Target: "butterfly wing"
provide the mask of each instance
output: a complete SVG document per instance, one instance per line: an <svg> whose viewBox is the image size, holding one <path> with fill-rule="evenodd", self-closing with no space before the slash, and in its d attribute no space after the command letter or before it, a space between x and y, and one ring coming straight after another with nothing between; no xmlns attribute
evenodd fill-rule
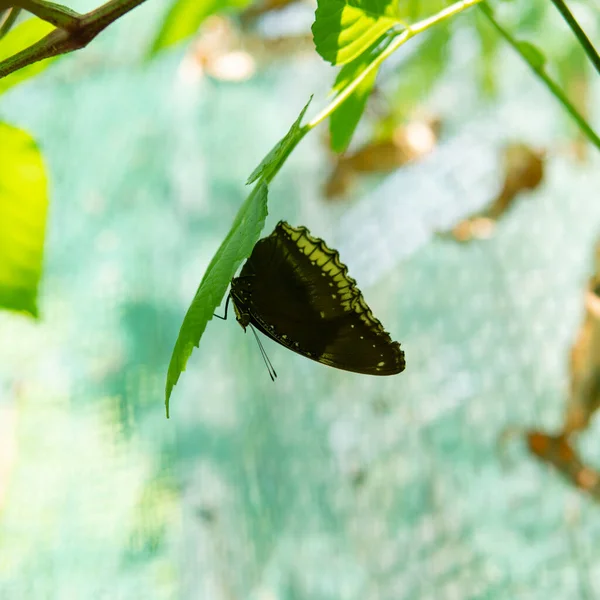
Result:
<svg viewBox="0 0 600 600"><path fill-rule="evenodd" d="M342 264L336 251L328 248L322 240L312 237L305 227L295 228L281 221L272 234L258 242L238 278L232 284L232 297L250 313L253 324L265 334L291 350L324 364L345 370L374 375L389 375L401 372L405 368L404 355L397 342L393 342L381 324L373 315L352 278L348 276L346 266Z"/></svg>

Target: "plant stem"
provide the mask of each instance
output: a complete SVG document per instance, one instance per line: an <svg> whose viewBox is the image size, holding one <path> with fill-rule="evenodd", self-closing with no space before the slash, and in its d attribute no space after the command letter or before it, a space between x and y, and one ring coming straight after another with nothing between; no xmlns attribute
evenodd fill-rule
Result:
<svg viewBox="0 0 600 600"><path fill-rule="evenodd" d="M110 0L105 4L85 14L81 15L63 6L40 0L15 0L14 5L24 9L57 26L57 28L39 41L18 53L0 62L0 79L24 67L41 60L71 52L86 46L102 31L113 22L147 0Z"/></svg>
<svg viewBox="0 0 600 600"><path fill-rule="evenodd" d="M74 30L80 25L81 15L64 6L41 0L14 0L14 5L29 12L50 23L56 27L61 28L67 31Z"/></svg>
<svg viewBox="0 0 600 600"><path fill-rule="evenodd" d="M517 40L496 21L492 11L488 4L484 1L479 6L482 12L488 19L493 26L508 43L519 53L522 58L545 84L551 92L563 106L592 143L600 150L600 138L589 125L585 119L576 109L571 103L555 81L550 78L541 66L534 64L528 56L524 53Z"/></svg>
<svg viewBox="0 0 600 600"><path fill-rule="evenodd" d="M554 4L572 30L575 35L578 39L580 44L594 66L599 75L600 73L600 57L587 36L566 5L563 0L551 0Z"/></svg>
<svg viewBox="0 0 600 600"><path fill-rule="evenodd" d="M333 101L306 125L307 129L311 129L320 123L333 113L355 90L366 77L375 70L391 55L401 46L414 36L428 29L434 25L471 7L481 2L483 0L463 0L453 4L447 8L432 16L416 23L403 30L390 45L332 100Z"/></svg>
<svg viewBox="0 0 600 600"><path fill-rule="evenodd" d="M11 9L0 10L0 39L2 39L10 30L18 17L20 12L20 8L9 8Z"/></svg>

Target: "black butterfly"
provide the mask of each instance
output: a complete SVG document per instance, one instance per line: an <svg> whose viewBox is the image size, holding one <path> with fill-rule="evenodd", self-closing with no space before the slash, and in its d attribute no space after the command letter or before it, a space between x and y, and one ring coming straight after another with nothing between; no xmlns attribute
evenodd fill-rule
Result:
<svg viewBox="0 0 600 600"><path fill-rule="evenodd" d="M271 235L258 241L242 269L239 277L233 278L225 310L226 319L228 301L232 300L237 320L244 329L250 324L272 339L289 349L318 362L343 370L372 375L390 375L402 372L405 367L404 354L398 342L393 341L380 322L373 315L352 278L347 275L347 267L340 261L338 252L328 248L322 240L312 237L305 227L295 228L281 220Z"/></svg>

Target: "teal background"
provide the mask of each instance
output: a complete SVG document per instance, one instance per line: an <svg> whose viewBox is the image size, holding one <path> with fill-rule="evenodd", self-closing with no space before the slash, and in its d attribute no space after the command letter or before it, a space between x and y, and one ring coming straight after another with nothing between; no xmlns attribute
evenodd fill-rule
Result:
<svg viewBox="0 0 600 600"><path fill-rule="evenodd" d="M147 5L122 20L87 49L64 59L42 77L2 96L0 117L32 132L43 149L52 185L40 322L0 313L0 455L10 474L0 485L0 598L270 600L367 600L499 598L594 598L600 596L600 511L592 502L528 456L517 440L500 451L498 437L506 427L559 427L567 391L567 354L582 316L582 296L600 220L600 162L592 151L587 165L575 164L558 146L571 127L554 100L509 50L502 54L499 101L491 106L479 97L470 64L475 49L466 34L454 64L428 101L446 122L444 141L434 155L381 181L372 180L352 202L330 205L319 196L328 166L317 130L303 141L271 188L266 234L280 218L305 226L339 250L371 307L406 352L407 370L397 378L371 378L326 368L263 341L280 379L271 384L254 341L233 322L212 321L173 394L171 420L164 419L163 391L168 359L184 314L203 273L247 192L243 181L315 92L314 115L334 75L316 56L271 63L245 84L186 80L180 68L182 51L171 52L151 63L140 63L142 45L150 37L161 7ZM490 240L460 247L433 237L433 232L484 204L496 191L502 176L494 170L502 145L514 138L534 144L552 144L544 185L521 199ZM596 424L582 439L585 458L600 465Z"/></svg>

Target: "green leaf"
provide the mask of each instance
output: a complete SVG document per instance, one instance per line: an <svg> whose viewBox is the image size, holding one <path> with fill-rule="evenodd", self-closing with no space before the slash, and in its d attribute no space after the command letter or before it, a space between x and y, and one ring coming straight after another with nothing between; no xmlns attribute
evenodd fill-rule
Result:
<svg viewBox="0 0 600 600"><path fill-rule="evenodd" d="M399 0L398 14L400 18L411 23L415 22L433 15L453 4L453 0Z"/></svg>
<svg viewBox="0 0 600 600"><path fill-rule="evenodd" d="M369 96L374 86L377 74L377 69L375 69L366 76L356 89L330 117L329 125L331 141L331 147L334 152L340 153L346 150L363 113Z"/></svg>
<svg viewBox="0 0 600 600"><path fill-rule="evenodd" d="M364 110L367 101L376 80L377 70L368 74L355 90L331 116L329 122L331 148L335 152L343 152L348 146ZM341 68L333 85L332 91L340 93L364 71L389 45L392 40L392 37L384 36L379 40L368 50L352 61Z"/></svg>
<svg viewBox="0 0 600 600"><path fill-rule="evenodd" d="M151 58L160 51L176 44L195 34L204 20L211 15L223 12L228 9L240 9L250 4L252 0L175 0L167 14L158 33L153 42L149 54Z"/></svg>
<svg viewBox="0 0 600 600"><path fill-rule="evenodd" d="M339 92L358 77L389 45L393 38L387 36L383 36L370 48L355 59L342 67L336 77L332 90L334 92Z"/></svg>
<svg viewBox="0 0 600 600"><path fill-rule="evenodd" d="M48 200L46 175L41 154L33 139L25 132L0 121L0 308L25 312L37 318L37 292L42 269L44 238Z"/></svg>
<svg viewBox="0 0 600 600"><path fill-rule="evenodd" d="M371 46L387 31L397 25L402 23L396 0L319 0L312 29L316 50L324 59L334 65L343 64L350 62L361 54Z"/></svg>
<svg viewBox="0 0 600 600"><path fill-rule="evenodd" d="M208 322L213 316L215 309L219 306L231 280L242 261L250 255L262 230L267 214L267 201L268 187L264 181L260 181L252 191L240 209L228 234L210 263L183 321L172 355L168 371L166 385L166 413L169 418L169 400L174 386L178 382L180 375L185 369L194 347L198 347L202 336Z"/></svg>
<svg viewBox="0 0 600 600"><path fill-rule="evenodd" d="M32 18L22 23L10 30L8 34L0 40L0 61L13 56L22 50L32 45L44 37L54 29L54 26L38 18ZM0 79L0 94L22 81L34 76L46 69L56 57L31 64L5 77Z"/></svg>
<svg viewBox="0 0 600 600"><path fill-rule="evenodd" d="M304 135L306 130L300 126L301 121L312 99L312 94L307 103L302 110L299 115L286 134L269 152L251 174L246 183L247 185L252 183L260 177L268 182L279 169L293 148Z"/></svg>
<svg viewBox="0 0 600 600"><path fill-rule="evenodd" d="M541 50L529 42L523 41L517 41L516 43L519 49L524 56L530 63L535 69L541 70L544 68L546 61L545 57Z"/></svg>

